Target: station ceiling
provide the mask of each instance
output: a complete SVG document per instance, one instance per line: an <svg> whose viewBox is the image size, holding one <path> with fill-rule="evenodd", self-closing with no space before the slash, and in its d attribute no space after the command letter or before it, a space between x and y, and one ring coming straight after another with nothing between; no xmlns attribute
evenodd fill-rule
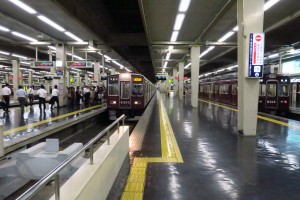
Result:
<svg viewBox="0 0 300 200"><path fill-rule="evenodd" d="M9 0L1 0L0 5L0 25L8 28L12 31L23 33L39 41L50 41L54 43L62 43L75 41L61 31L57 30L38 19L36 15L44 15L78 37L85 41L93 41L97 48L104 51L104 53L135 72L140 72L153 81L156 73L161 72L166 59L170 44L174 46L165 71L172 72L173 68L177 66L179 61L184 61L187 65L190 61L189 47L194 44L204 44L208 41L215 42L237 25L237 5L236 0L192 0L187 11L176 41L171 43L170 42L180 0L57 0L45 0L41 1L21 0L39 13L35 15L30 14L16 6ZM265 12L264 21L264 30L266 34L266 52L271 53L281 51L292 46L298 48L300 40L300 7L299 0L280 0L278 3ZM218 46L201 58L200 65L200 73L237 63L237 48L234 44L238 41L236 33L225 41L233 44L226 46ZM22 38L17 37L9 32L0 31L0 51L5 51L23 55L35 59L35 47ZM39 60L48 59L48 47L39 47ZM101 56L96 53L88 53L88 60L101 60ZM84 49L80 46L75 48L76 55L85 57ZM211 46L201 45L201 53ZM189 75L188 67L184 72Z"/></svg>

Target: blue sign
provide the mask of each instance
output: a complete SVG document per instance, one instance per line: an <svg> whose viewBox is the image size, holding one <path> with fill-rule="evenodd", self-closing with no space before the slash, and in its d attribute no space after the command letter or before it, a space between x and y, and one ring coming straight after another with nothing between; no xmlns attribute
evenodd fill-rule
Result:
<svg viewBox="0 0 300 200"><path fill-rule="evenodd" d="M56 70L56 74L59 76L63 76L64 74L64 70Z"/></svg>
<svg viewBox="0 0 300 200"><path fill-rule="evenodd" d="M262 33L252 33L250 34L249 49L249 58L248 77L251 78L259 78L263 77L263 73L264 57L264 34Z"/></svg>

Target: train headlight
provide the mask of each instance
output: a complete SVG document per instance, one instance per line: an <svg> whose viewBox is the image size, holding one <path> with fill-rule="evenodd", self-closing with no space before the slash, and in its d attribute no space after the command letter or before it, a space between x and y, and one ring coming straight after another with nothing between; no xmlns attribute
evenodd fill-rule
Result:
<svg viewBox="0 0 300 200"><path fill-rule="evenodd" d="M135 101L134 104L137 105L141 104L141 102L139 101Z"/></svg>
<svg viewBox="0 0 300 200"><path fill-rule="evenodd" d="M116 101L110 101L110 104L116 104Z"/></svg>

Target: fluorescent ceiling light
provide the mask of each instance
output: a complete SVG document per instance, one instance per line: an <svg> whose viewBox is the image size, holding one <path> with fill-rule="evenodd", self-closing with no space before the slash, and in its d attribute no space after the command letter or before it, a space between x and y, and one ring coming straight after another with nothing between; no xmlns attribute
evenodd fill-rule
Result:
<svg viewBox="0 0 300 200"><path fill-rule="evenodd" d="M109 56L105 55L104 56L105 58L109 60L111 60L111 58Z"/></svg>
<svg viewBox="0 0 300 200"><path fill-rule="evenodd" d="M184 20L185 16L185 14L177 14L177 15L174 26L173 30L178 31L180 30Z"/></svg>
<svg viewBox="0 0 300 200"><path fill-rule="evenodd" d="M74 57L72 58L76 58L80 60L85 60L81 57L70 53L66 53L67 55L72 56Z"/></svg>
<svg viewBox="0 0 300 200"><path fill-rule="evenodd" d="M56 47L52 46L47 46L49 49L56 50Z"/></svg>
<svg viewBox="0 0 300 200"><path fill-rule="evenodd" d="M98 52L99 55L104 55L102 53Z"/></svg>
<svg viewBox="0 0 300 200"><path fill-rule="evenodd" d="M31 14L36 14L37 12L32 8L22 2L18 0L8 0L13 3L22 9L26 11Z"/></svg>
<svg viewBox="0 0 300 200"><path fill-rule="evenodd" d="M217 73L220 72L224 71L226 69L221 69L216 71Z"/></svg>
<svg viewBox="0 0 300 200"><path fill-rule="evenodd" d="M215 47L216 46L212 46L210 47L205 51L210 51L214 49Z"/></svg>
<svg viewBox="0 0 300 200"><path fill-rule="evenodd" d="M239 66L237 65L233 65L235 66L231 66L227 68L226 69L230 70L234 68L237 68Z"/></svg>
<svg viewBox="0 0 300 200"><path fill-rule="evenodd" d="M69 32L65 32L66 36L67 35L78 42L82 42L84 41L73 34Z"/></svg>
<svg viewBox="0 0 300 200"><path fill-rule="evenodd" d="M219 42L223 42L233 35L235 33L231 31L227 33L222 37L217 41Z"/></svg>
<svg viewBox="0 0 300 200"><path fill-rule="evenodd" d="M0 54L9 55L11 54L9 53L4 51L0 51Z"/></svg>
<svg viewBox="0 0 300 200"><path fill-rule="evenodd" d="M97 50L97 49L91 46L88 46L88 49L93 50Z"/></svg>
<svg viewBox="0 0 300 200"><path fill-rule="evenodd" d="M169 46L168 49L171 53L172 51L174 47L175 46Z"/></svg>
<svg viewBox="0 0 300 200"><path fill-rule="evenodd" d="M238 26L237 26L232 29L232 30L236 32L238 31Z"/></svg>
<svg viewBox="0 0 300 200"><path fill-rule="evenodd" d="M163 68L164 70L167 66L168 62L165 62Z"/></svg>
<svg viewBox="0 0 300 200"><path fill-rule="evenodd" d="M275 54L269 55L268 58L274 58L279 56L279 54L277 53Z"/></svg>
<svg viewBox="0 0 300 200"><path fill-rule="evenodd" d="M268 2L264 4L264 11L266 11L267 10L280 1L281 0L269 0Z"/></svg>
<svg viewBox="0 0 300 200"><path fill-rule="evenodd" d="M200 59L202 57L215 48L215 46L212 46L210 47L202 53L200 55Z"/></svg>
<svg viewBox="0 0 300 200"><path fill-rule="evenodd" d="M17 57L20 58L27 59L27 57L16 54L12 54L13 57Z"/></svg>
<svg viewBox="0 0 300 200"><path fill-rule="evenodd" d="M30 65L30 63L28 62L20 62L21 64Z"/></svg>
<svg viewBox="0 0 300 200"><path fill-rule="evenodd" d="M124 66L116 61L113 60L111 61L117 65L122 69L124 68Z"/></svg>
<svg viewBox="0 0 300 200"><path fill-rule="evenodd" d="M296 54L300 52L299 50L291 49L293 50L288 51L288 54Z"/></svg>
<svg viewBox="0 0 300 200"><path fill-rule="evenodd" d="M186 12L188 10L190 3L191 0L181 0L179 6L179 12Z"/></svg>
<svg viewBox="0 0 300 200"><path fill-rule="evenodd" d="M42 15L39 15L38 18L46 23L51 26L60 31L65 31L65 29L48 18Z"/></svg>
<svg viewBox="0 0 300 200"><path fill-rule="evenodd" d="M30 42L30 45L49 45L52 43L48 42L42 42L38 41L36 42Z"/></svg>
<svg viewBox="0 0 300 200"><path fill-rule="evenodd" d="M171 55L170 51L168 54L167 52L166 59L167 60L169 60Z"/></svg>
<svg viewBox="0 0 300 200"><path fill-rule="evenodd" d="M9 29L0 25L0 30L3 31L8 32L9 30Z"/></svg>
<svg viewBox="0 0 300 200"><path fill-rule="evenodd" d="M16 32L12 32L13 35L23 38L32 42L36 42L39 41L35 39L20 33Z"/></svg>
<svg viewBox="0 0 300 200"><path fill-rule="evenodd" d="M173 42L175 42L177 39L179 32L180 31L173 31L170 41Z"/></svg>
<svg viewBox="0 0 300 200"><path fill-rule="evenodd" d="M190 64L192 63L188 63L184 68L186 69L187 68L192 65Z"/></svg>

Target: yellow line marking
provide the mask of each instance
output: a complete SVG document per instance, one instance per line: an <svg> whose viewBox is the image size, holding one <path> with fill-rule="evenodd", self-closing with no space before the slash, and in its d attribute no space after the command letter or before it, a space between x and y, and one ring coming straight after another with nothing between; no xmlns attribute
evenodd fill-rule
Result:
<svg viewBox="0 0 300 200"><path fill-rule="evenodd" d="M162 157L135 157L128 179L121 198L123 200L142 200L145 186L146 174L148 163L183 163L183 159L174 134L172 127L169 120L164 106L160 96L159 112L160 116L160 125L161 141L161 145Z"/></svg>
<svg viewBox="0 0 300 200"><path fill-rule="evenodd" d="M101 107L105 105L105 103L100 105L94 106L87 108L72 112L66 114L51 118L49 118L45 120L33 123L27 125L12 129L4 131L3 135L8 135L13 133L25 130L29 128L31 128L47 123L55 121L60 119L63 118L70 116L86 111Z"/></svg>
<svg viewBox="0 0 300 200"><path fill-rule="evenodd" d="M284 122L283 122L279 120L274 119L259 115L257 115L258 118L266 121L281 125L296 129L300 130L300 126L299 126L292 124ZM206 100L199 99L199 101L200 101L210 104L225 108L226 109L232 110L233 111L238 112L238 110L224 105L223 104L215 103L208 101L204 101Z"/></svg>

